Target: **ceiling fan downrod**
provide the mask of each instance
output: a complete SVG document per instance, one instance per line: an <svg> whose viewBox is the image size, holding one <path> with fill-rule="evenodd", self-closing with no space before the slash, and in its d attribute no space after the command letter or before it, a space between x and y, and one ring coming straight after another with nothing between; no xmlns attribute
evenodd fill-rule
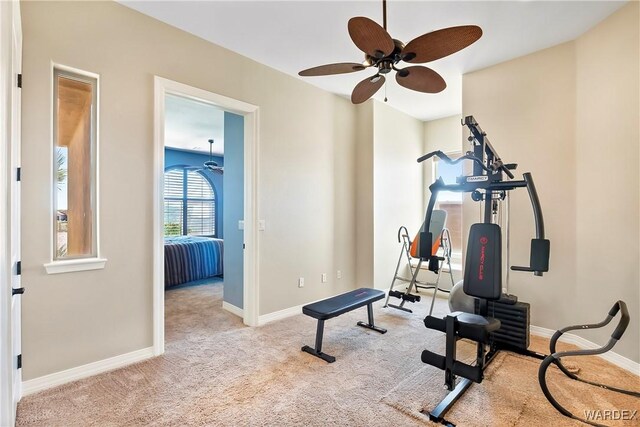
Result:
<svg viewBox="0 0 640 427"><path fill-rule="evenodd" d="M383 0L383 27L386 32L387 29L387 15L386 4L386 0Z"/></svg>

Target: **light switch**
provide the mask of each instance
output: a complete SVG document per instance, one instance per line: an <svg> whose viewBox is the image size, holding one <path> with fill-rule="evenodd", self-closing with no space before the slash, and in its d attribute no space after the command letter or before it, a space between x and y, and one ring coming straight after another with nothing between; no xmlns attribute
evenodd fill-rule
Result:
<svg viewBox="0 0 640 427"><path fill-rule="evenodd" d="M238 229L240 230L244 230L244 222L243 220L239 220L238 223Z"/></svg>
<svg viewBox="0 0 640 427"><path fill-rule="evenodd" d="M265 231L266 225L265 220L258 220L258 230L261 231Z"/></svg>

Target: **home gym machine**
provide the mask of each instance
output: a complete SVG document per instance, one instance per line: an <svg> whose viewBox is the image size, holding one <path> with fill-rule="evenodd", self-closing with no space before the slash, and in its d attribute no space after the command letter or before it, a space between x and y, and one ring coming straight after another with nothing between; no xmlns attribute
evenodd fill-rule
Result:
<svg viewBox="0 0 640 427"><path fill-rule="evenodd" d="M470 193L473 201L484 202L483 221L471 226L467 248L463 289L466 294L475 298L475 313L453 312L441 319L430 315L424 318L425 327L446 332L446 352L445 357L425 349L421 357L422 361L445 371L445 384L450 393L432 410L427 412L430 420L447 425L454 425L444 419L446 413L473 382L481 383L484 370L500 350L509 350L541 359L545 356L529 350L529 304L518 302L515 296L502 294L502 238L500 225L496 224L501 200L505 199L507 192L520 188L526 188L532 205L536 236L531 241L529 266L524 267L512 266L511 270L529 272L541 277L548 270L550 243L545 237L543 214L531 173L523 173L523 180L515 180L513 172L518 165L503 162L474 118L467 115L462 124L470 130L469 141L474 149L457 159L452 159L440 151L431 152L419 158L418 163L435 156L448 163L454 164L465 160L473 162L473 175L459 177L456 184L445 184L441 178L430 186L431 195L425 216L424 224L430 224L437 198L440 191L463 192ZM456 343L462 337L477 343L476 360L474 366L456 360ZM424 225L420 235L420 259L432 262L432 235Z"/></svg>

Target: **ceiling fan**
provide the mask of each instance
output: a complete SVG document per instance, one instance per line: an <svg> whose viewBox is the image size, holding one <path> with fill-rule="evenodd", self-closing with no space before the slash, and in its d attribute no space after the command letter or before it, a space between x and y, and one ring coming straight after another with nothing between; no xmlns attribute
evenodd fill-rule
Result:
<svg viewBox="0 0 640 427"><path fill-rule="evenodd" d="M383 27L367 17L353 17L348 22L349 35L356 46L365 53L365 60L361 63L338 63L323 65L307 69L299 72L299 76L321 76L356 72L372 67L377 69L376 74L363 80L355 86L351 96L352 103L360 104L372 97L385 84L385 75L392 71L396 72L396 81L405 88L426 93L438 93L446 88L446 82L436 71L424 66L410 66L403 68L396 68L401 61L413 64L431 62L459 51L477 41L483 35L480 27L473 25L459 26L446 28L424 34L405 44L399 40L392 38L387 31L386 0L383 0Z"/></svg>
<svg viewBox="0 0 640 427"><path fill-rule="evenodd" d="M215 173L223 174L224 172L224 168L223 166L219 166L216 162L213 161L212 157L212 148L214 141L214 139L209 139L208 141L210 145L209 146L209 160L204 162L203 166L204 168L205 169Z"/></svg>

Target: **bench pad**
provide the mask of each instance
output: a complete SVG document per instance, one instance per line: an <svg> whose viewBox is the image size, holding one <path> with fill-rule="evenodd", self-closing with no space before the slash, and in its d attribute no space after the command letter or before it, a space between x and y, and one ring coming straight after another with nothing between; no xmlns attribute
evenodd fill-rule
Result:
<svg viewBox="0 0 640 427"><path fill-rule="evenodd" d="M381 290L365 288L355 290L307 305L303 306L302 311L305 314L319 320L327 320L363 306L367 305L384 298L385 292Z"/></svg>

